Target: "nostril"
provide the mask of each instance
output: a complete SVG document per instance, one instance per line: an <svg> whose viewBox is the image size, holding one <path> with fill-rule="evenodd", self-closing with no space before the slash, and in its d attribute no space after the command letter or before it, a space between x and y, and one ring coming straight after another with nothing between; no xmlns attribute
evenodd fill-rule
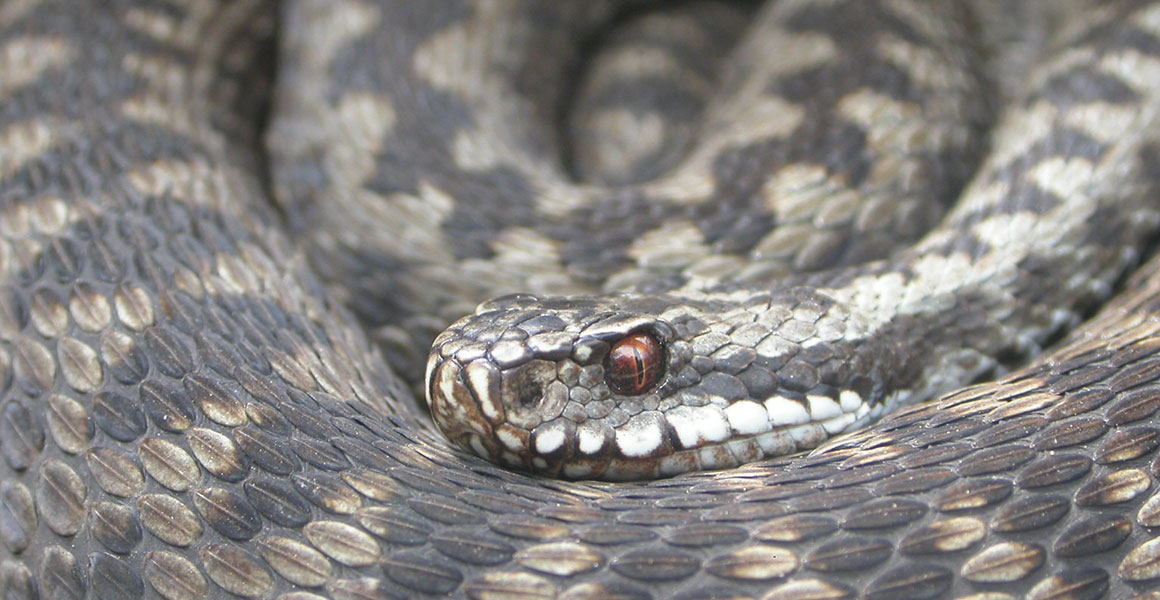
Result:
<svg viewBox="0 0 1160 600"><path fill-rule="evenodd" d="M556 371L555 364L549 361L535 360L505 372L502 379L502 393L509 423L517 427L528 427L537 425L541 419L540 413L545 391L552 382L556 381Z"/></svg>

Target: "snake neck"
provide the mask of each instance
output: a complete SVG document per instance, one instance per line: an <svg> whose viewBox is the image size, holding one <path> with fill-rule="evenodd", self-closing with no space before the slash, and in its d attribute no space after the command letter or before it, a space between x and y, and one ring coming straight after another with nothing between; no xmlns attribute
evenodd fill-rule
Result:
<svg viewBox="0 0 1160 600"><path fill-rule="evenodd" d="M1070 38L1075 32L1064 23L1056 34L1074 50L1036 65L1020 99L999 118L991 135L994 147L962 191L958 205L923 239L885 260L788 278L758 265L740 271L689 264L687 284L659 295L636 293L611 297L519 296L486 303L438 337L428 363L428 396L436 421L454 440L495 461L569 477L638 478L729 466L812 447L877 417L890 407L926 399L1006 366L1010 359L1030 355L1110 291L1160 221L1152 196L1157 189L1156 154L1160 80L1147 76L1149 60L1130 47ZM1106 109L1118 116L1095 127L1087 115ZM1110 93L1096 102L1084 93L1094 85ZM1113 109L1105 98L1122 99L1126 106Z"/></svg>
<svg viewBox="0 0 1160 600"><path fill-rule="evenodd" d="M458 321L436 340L428 365L428 401L437 424L456 442L490 459L521 468L574 478L637 479L731 466L815 447L839 434L864 425L896 407L924 400L1011 365L1010 360L1033 355L1045 341L1075 321L1090 304L1107 296L1120 273L1137 259L1135 249L1156 230L1160 214L1132 192L1084 184L1052 209L1059 212L1049 226L1029 218L1025 211L999 203L983 219L970 207L951 215L958 237L937 233L896 259L814 278L815 285L756 292L731 286L665 295L623 294L610 297L506 297L481 305L475 314ZM1112 224L1129 242L1112 247L1095 243L1101 234L1091 223ZM627 371L611 358L623 343L633 347ZM649 383L626 391L618 382L624 376ZM636 349L642 337L658 347L654 354ZM1068 273L1078 257L1087 269ZM1142 169L1148 161L1124 159ZM661 375L649 380L654 364Z"/></svg>

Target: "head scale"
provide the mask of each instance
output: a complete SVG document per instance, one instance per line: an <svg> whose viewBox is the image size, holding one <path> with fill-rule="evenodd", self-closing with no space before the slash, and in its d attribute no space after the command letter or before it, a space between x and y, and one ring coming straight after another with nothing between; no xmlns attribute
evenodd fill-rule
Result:
<svg viewBox="0 0 1160 600"><path fill-rule="evenodd" d="M665 476L692 470L721 468L818 444L832 431L866 416L870 381L844 351L846 344L818 343L806 347L797 340L805 328L800 319L812 319L814 329L830 310L796 296L749 298L758 313L731 306L702 306L688 299L626 294L609 298L540 298L519 294L489 301L438 336L427 364L427 398L434 420L452 441L494 462L568 478L638 479ZM722 326L729 317L739 324Z"/></svg>

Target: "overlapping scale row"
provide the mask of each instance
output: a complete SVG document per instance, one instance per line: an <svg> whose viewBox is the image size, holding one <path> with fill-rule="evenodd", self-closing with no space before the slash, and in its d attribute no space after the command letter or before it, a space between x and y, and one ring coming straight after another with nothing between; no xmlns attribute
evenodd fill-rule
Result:
<svg viewBox="0 0 1160 600"><path fill-rule="evenodd" d="M181 130L183 112L162 126L149 119L157 98L116 97L117 89L87 89L87 94L112 94L122 110L91 148L62 141L83 124L57 96L60 67L74 62L93 71L92 81L122 82L129 66L142 78L168 71L140 56L113 61L69 42L67 26L32 18L53 8L48 2L16 20L46 23L17 40L11 23L0 22L4 47L38 50L44 73L0 94L33 122L19 136L40 154L20 163L0 163L0 390L0 590L5 598L274 598L281 600L396 598L431 596L566 598L874 598L966 596L1049 598L1142 597L1160 581L1160 458L1160 345L1150 316L1160 310L1160 264L1152 263L1129 287L1133 289L1060 350L1001 383L975 388L891 418L818 454L643 484L608 485L549 481L498 469L452 451L418 420L397 383L308 272L265 208L236 201L248 184L227 183L206 173L230 163L209 141ZM136 6L124 13L132 26L127 48L146 48L177 14ZM262 82L239 77L223 59L227 98ZM24 126L0 114L0 137ZM243 58L259 49L220 41ZM200 38L173 52L196 53ZM112 20L92 14L95 31ZM40 126L62 134L37 138ZM94 179L94 168L119 176ZM32 105L51 117L38 122Z"/></svg>

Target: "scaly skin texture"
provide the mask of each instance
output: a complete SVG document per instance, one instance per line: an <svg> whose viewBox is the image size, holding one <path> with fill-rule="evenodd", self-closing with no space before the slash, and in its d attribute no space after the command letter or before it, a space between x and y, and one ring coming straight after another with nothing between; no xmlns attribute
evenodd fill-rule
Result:
<svg viewBox="0 0 1160 600"><path fill-rule="evenodd" d="M271 208L270 188L288 192L279 176L267 176L257 125L267 106L274 8L262 2L96 3L16 1L0 5L0 589L5 598L375 598L520 596L525 597L960 597L982 592L1013 597L1145 597L1158 581L1160 373L1160 262L1147 262L1112 300L1054 350L1007 377L892 416L817 453L646 483L572 483L510 472L460 452L439 437L339 298L358 295L313 272L326 255ZM1118 56L1136 57L1126 75L1152 73L1160 20L1146 3L1122 3L1082 20L1094 33L1073 39L1079 59L1107 38ZM1098 134L1124 112L1083 112ZM996 152L1033 156L1016 138L995 141ZM1135 155L1106 154L1104 160L1132 176ZM330 98L356 114L367 105ZM429 35L407 20L381 20Z"/></svg>
<svg viewBox="0 0 1160 600"><path fill-rule="evenodd" d="M628 294L609 296L520 296L488 302L438 336L429 360L427 393L436 424L458 444L498 463L569 478L626 480L729 467L818 446L830 437L862 426L895 407L920 402L962 386L1016 358L1028 356L1107 294L1160 221L1153 198L1157 175L1154 151L1160 131L1160 89L1147 73L1151 58L1121 39L1136 34L1133 23L1110 23L1092 32L1085 13L1072 13L1057 24L1048 46L1068 47L1068 52L1048 53L1029 70L1017 101L1005 110L992 133L994 146L948 216L921 241L885 260L786 278L763 270L695 276L673 291L654 281ZM647 363L659 365L662 376L642 389L620 391L609 381L619 375L607 356L625 339L644 334L662 346ZM824 9L812 4L779 13L790 25L818 17ZM837 103L846 106L887 103L859 87ZM896 163L871 137L864 152L884 151L877 166ZM785 169L819 164L815 155ZM807 37L801 52L817 45L817 38ZM911 80L921 80L921 67L913 66Z"/></svg>

